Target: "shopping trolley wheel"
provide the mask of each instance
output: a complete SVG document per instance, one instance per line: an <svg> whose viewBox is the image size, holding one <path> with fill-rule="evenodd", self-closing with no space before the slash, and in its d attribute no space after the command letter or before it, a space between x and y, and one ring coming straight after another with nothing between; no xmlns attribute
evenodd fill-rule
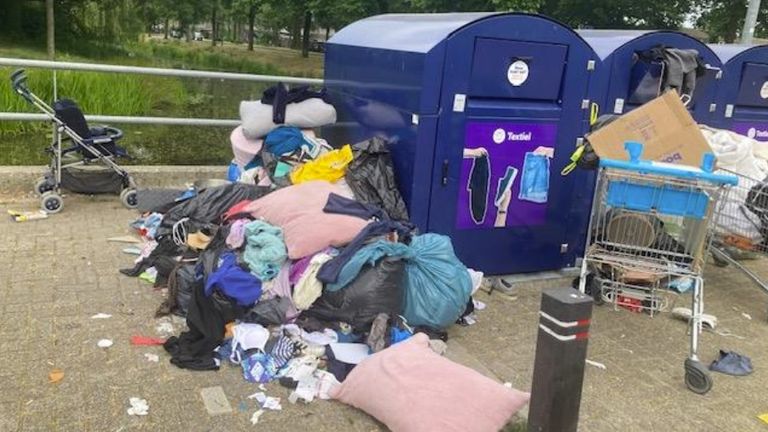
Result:
<svg viewBox="0 0 768 432"><path fill-rule="evenodd" d="M46 177L39 177L35 183L34 190L37 195L42 196L46 192L53 190L53 186Z"/></svg>
<svg viewBox="0 0 768 432"><path fill-rule="evenodd" d="M41 199L41 209L48 214L52 214L60 212L63 208L63 199L57 192L53 191L48 191L43 193Z"/></svg>
<svg viewBox="0 0 768 432"><path fill-rule="evenodd" d="M133 209L137 207L138 202L137 197L137 193L136 189L132 188L123 189L120 195L120 199L122 203L125 207Z"/></svg>
<svg viewBox="0 0 768 432"><path fill-rule="evenodd" d="M703 395L711 390L713 383L708 370L701 362L688 358L685 361L685 382L688 389L695 393Z"/></svg>

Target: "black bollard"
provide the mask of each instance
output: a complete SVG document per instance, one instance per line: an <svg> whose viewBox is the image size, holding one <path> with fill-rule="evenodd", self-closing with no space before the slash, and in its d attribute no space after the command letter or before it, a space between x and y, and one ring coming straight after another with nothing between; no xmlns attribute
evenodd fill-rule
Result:
<svg viewBox="0 0 768 432"><path fill-rule="evenodd" d="M591 315L593 299L571 288L557 288L543 291L539 316L539 326L528 420L528 432L573 432L577 430Z"/></svg>

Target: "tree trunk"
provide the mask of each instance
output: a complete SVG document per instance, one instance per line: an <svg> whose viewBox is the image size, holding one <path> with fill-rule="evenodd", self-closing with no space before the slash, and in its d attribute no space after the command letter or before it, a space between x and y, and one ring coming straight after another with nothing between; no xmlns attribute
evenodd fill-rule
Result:
<svg viewBox="0 0 768 432"><path fill-rule="evenodd" d="M165 18L164 27L164 38L166 41L169 37L169 32L170 20L167 18Z"/></svg>
<svg viewBox="0 0 768 432"><path fill-rule="evenodd" d="M325 32L325 42L327 42L330 36L330 27L326 27Z"/></svg>
<svg viewBox="0 0 768 432"><path fill-rule="evenodd" d="M47 53L49 60L55 60L55 35L54 12L54 0L46 0L46 23L47 39Z"/></svg>
<svg viewBox="0 0 768 432"><path fill-rule="evenodd" d="M249 10L248 21L248 50L253 52L254 48L255 33L254 29L256 12L256 5L251 5Z"/></svg>
<svg viewBox="0 0 768 432"><path fill-rule="evenodd" d="M291 28L290 35L291 33L290 49L300 49L301 45L301 36L302 20L296 20L291 24Z"/></svg>
<svg viewBox="0 0 768 432"><path fill-rule="evenodd" d="M212 46L216 46L216 40L218 27L217 18L217 6L215 2L214 3L212 10L212 33L211 37L212 41Z"/></svg>
<svg viewBox="0 0 768 432"><path fill-rule="evenodd" d="M192 28L192 24L185 24L185 39L187 43L191 42L192 38L192 34L193 30Z"/></svg>
<svg viewBox="0 0 768 432"><path fill-rule="evenodd" d="M305 13L304 20L303 30L302 37L303 35L302 44L302 57L307 58L309 57L309 51L310 37L312 17L311 11L307 10Z"/></svg>

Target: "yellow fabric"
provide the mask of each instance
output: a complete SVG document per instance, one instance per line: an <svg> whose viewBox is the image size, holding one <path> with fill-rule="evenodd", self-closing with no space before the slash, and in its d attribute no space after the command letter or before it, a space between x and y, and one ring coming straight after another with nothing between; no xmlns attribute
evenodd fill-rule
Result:
<svg viewBox="0 0 768 432"><path fill-rule="evenodd" d="M759 419L765 423L768 423L768 413L766 413L758 416Z"/></svg>
<svg viewBox="0 0 768 432"><path fill-rule="evenodd" d="M339 149L331 151L320 156L316 159L308 162L298 167L290 173L291 183L296 184L314 180L325 180L330 182L334 182L344 177L347 165L352 161L353 157L352 151L350 145L346 145Z"/></svg>

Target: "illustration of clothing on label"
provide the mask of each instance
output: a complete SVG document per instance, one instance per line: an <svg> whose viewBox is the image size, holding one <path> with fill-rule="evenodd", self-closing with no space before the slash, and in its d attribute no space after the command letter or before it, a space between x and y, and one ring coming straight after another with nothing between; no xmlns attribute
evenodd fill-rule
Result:
<svg viewBox="0 0 768 432"><path fill-rule="evenodd" d="M504 177L499 178L495 198L494 203L496 207L501 207L503 199L505 194L511 191L513 185L516 179L518 173L518 169L511 166L507 166Z"/></svg>
<svg viewBox="0 0 768 432"><path fill-rule="evenodd" d="M550 174L550 165L549 158L543 155L536 154L528 151L525 155L519 195L518 199L538 203L546 203L548 199L549 180Z"/></svg>
<svg viewBox="0 0 768 432"><path fill-rule="evenodd" d="M472 219L475 224L479 225L483 223L486 217L488 197L490 182L490 162L488 156L484 155L479 157L473 158L472 165L467 186L467 190L469 194L470 211Z"/></svg>

